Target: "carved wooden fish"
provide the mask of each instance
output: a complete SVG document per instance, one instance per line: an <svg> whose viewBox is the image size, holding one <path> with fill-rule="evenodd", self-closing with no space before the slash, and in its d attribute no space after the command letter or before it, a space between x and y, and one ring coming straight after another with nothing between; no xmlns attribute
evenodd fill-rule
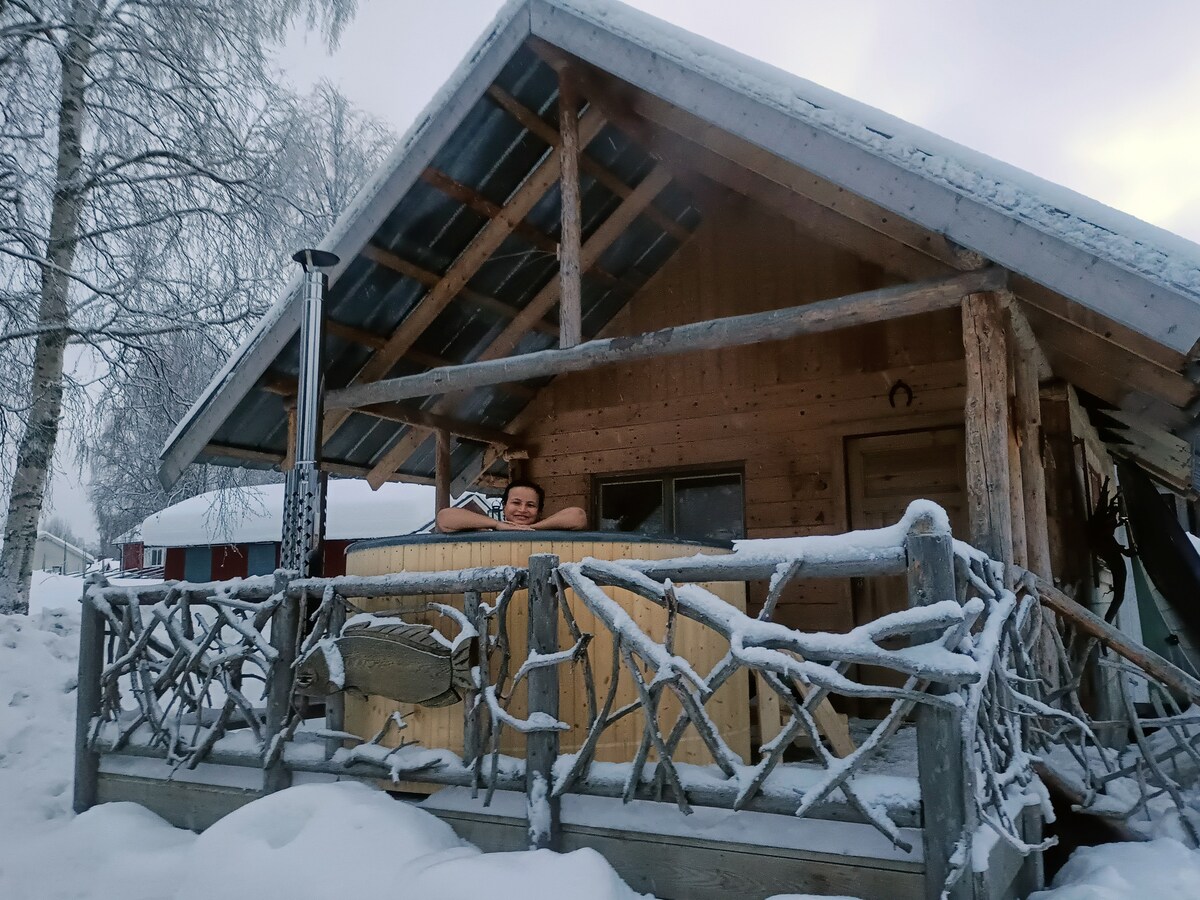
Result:
<svg viewBox="0 0 1200 900"><path fill-rule="evenodd" d="M347 627L337 639L323 641L302 659L297 667L296 692L317 697L347 690L432 707L452 705L462 700L472 686L470 671L470 642L466 641L454 652L435 637L433 626L394 621L384 624L374 622Z"/></svg>

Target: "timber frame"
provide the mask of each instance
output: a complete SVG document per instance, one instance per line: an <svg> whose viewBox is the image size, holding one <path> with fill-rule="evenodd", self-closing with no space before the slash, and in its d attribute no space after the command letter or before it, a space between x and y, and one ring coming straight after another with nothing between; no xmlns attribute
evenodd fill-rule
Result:
<svg viewBox="0 0 1200 900"><path fill-rule="evenodd" d="M1021 194L1027 203L1020 217L922 170L912 160L954 158L961 149L688 35L712 63L705 67L657 38L670 29L628 9L599 21L564 0L533 0L509 8L482 39L449 87L404 142L394 164L366 189L324 244L345 261L331 272L330 386L340 397L382 382L549 349L552 340L563 350L601 337L613 314L653 276L617 251L632 245L686 247L703 216L730 190L789 220L794 226L879 267L891 278L914 283L990 265L1007 270L1007 307L1018 312L1023 343L1035 341L1043 379L1053 372L1120 412L1144 460L1166 482L1190 494L1190 466L1179 461L1200 409L1192 364L1200 326L1200 253L1165 235L1146 235L1130 221L1080 201L1078 213L1039 200L1036 179L978 169L984 182ZM374 485L393 477L435 479L436 432L468 440L452 447L451 478L457 490L482 477L485 447L506 445L494 432L519 432L521 411L547 382L497 381L493 390L411 396L413 409L332 408L324 418L325 454L330 470L365 471ZM171 482L192 459L273 464L243 451L269 452L286 462L286 409L270 396L283 372L270 367L292 339L294 285L187 417L165 448L162 478ZM470 174L455 160L465 133L507 141L505 163L517 176L500 185ZM418 233L398 235L386 221L398 206L416 204L457 231L454 248L422 247ZM382 328L354 292L402 291L401 316ZM789 107L763 100L783 85L810 102ZM1146 268L1146 241L1161 239L1162 270ZM860 124L892 139L876 144L851 137ZM447 328L467 325L472 341L450 347ZM730 67L751 72L734 86L721 76ZM813 107L838 111L834 122L809 116ZM1065 213L1072 228L1050 230ZM493 429L480 446L479 427Z"/></svg>
<svg viewBox="0 0 1200 900"><path fill-rule="evenodd" d="M562 0L509 4L399 150L321 245L344 260L330 272L322 469L379 485L395 479L435 484L439 510L472 484L493 490L517 473L539 481L551 506L584 505L600 521L599 479L737 469L744 539L798 538L813 555L774 558L768 569L629 561L621 572L535 556L516 574L441 572L309 584L331 630L351 597L430 593L452 581L466 622L480 631L518 581L551 618L569 589L603 620L602 588L618 586L671 609L682 609L674 582L745 578L750 614L792 636L890 633L901 610L950 602L956 622L937 620L947 649L980 662L978 690L896 666L857 694L839 679L879 663L846 650L825 683L789 669L756 671L758 707L788 719L779 742L763 741L747 784L759 789L801 732L847 713L885 724L867 742L885 743L912 712L922 764L916 776L925 817L877 819L849 782L838 812L881 829L922 826L923 863L903 871L912 896L1005 897L1025 894L1040 882L1041 816L1008 804L1007 786L1045 784L1081 804L1134 777L1178 801L1178 785L1146 742L1147 727L1188 735L1172 692L1200 700L1200 684L1103 621L1111 596L1081 532L1122 458L1187 500L1197 496L1194 438L1200 434L1200 249L973 155L940 139L615 5L606 17ZM294 463L296 286L292 284L169 439L159 475L170 483L195 459L287 469ZM638 662L665 659L646 642L613 651L612 669L635 671L649 725L633 778L599 787L578 771L579 793L649 799L640 771L657 736L654 796L758 808L679 775L654 717L658 694L669 689L688 710L707 699L643 682ZM949 524L910 531L903 545L830 571L821 538L892 524L914 497L937 497ZM559 744L534 727L521 765L493 762L488 787L534 798L551 779ZM265 791L284 785L288 770L360 775L390 756L373 742L355 749L351 766L282 749L265 764ZM954 868L955 848L978 827L1002 835L1000 862L975 879ZM620 856L619 835L580 832L552 807L530 846L589 844ZM463 761L449 777L404 769L404 777L481 787L480 719L464 725ZM473 838L507 847L517 825L444 809ZM1082 770L1030 769L1016 748L1068 747ZM553 669L534 666L529 685L556 715ZM719 737L697 724L723 778L737 770ZM990 720L970 745L951 706ZM541 656L564 651L549 626L528 639ZM81 738L80 753L118 752L131 731L112 742ZM1133 703L1130 677L1159 705L1151 719ZM276 687L267 730L282 728L285 687ZM97 604L114 631L138 618ZM286 608L296 585L276 584L268 602ZM812 713L840 684L839 709ZM199 599L219 606L231 588L214 588ZM948 529L968 541L950 559ZM194 587L173 585L174 601L188 603ZM799 807L823 808L840 786ZM500 689L480 684L477 710ZM576 659L588 642L572 623ZM812 752L832 763L814 730ZM919 644L927 631L897 630Z"/></svg>

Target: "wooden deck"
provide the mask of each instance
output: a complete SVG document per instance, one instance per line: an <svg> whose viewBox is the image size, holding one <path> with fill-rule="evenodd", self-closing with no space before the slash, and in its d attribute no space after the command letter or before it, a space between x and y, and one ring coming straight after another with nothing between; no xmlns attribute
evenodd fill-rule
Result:
<svg viewBox="0 0 1200 900"><path fill-rule="evenodd" d="M804 819L767 813L699 808L690 816L681 816L674 804L634 800L627 805L614 798L567 796L562 807L561 850L567 852L587 847L601 853L632 888L666 900L722 900L731 896L753 900L783 893L854 896L867 900L921 900L925 895L922 829L905 827L901 833L914 847L910 854L893 847L873 827L859 823L816 818ZM176 826L201 832L226 815L263 795L260 770L242 766L202 764L187 772L158 760L125 756L105 756L98 781L98 802L136 801ZM529 848L524 794L500 790L488 808L466 788L448 787L429 797L395 794L398 802L414 802L448 823L459 836L488 852L520 851ZM1041 883L1040 872L999 842L992 850L992 863L980 879L989 899L1024 897ZM332 775L296 772L295 783L335 780Z"/></svg>

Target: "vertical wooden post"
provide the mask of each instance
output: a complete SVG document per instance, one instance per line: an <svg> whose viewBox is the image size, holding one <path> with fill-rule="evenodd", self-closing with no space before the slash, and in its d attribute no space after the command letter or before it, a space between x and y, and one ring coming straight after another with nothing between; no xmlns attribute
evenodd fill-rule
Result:
<svg viewBox="0 0 1200 900"><path fill-rule="evenodd" d="M1045 465L1043 459L1043 438L1039 384L1036 366L1029 360L1018 360L1016 372L1016 399L1015 414L1020 443L1020 457L1024 500L1028 569L1041 577L1049 579L1052 574L1047 505Z"/></svg>
<svg viewBox="0 0 1200 900"><path fill-rule="evenodd" d="M87 598L87 591L92 584L104 584L103 577L86 579L82 599L76 711L73 808L76 813L82 813L97 803L100 755L89 747L90 724L100 714L101 696L100 681L103 667L105 619Z"/></svg>
<svg viewBox="0 0 1200 900"><path fill-rule="evenodd" d="M971 544L1009 567L1014 563L1010 495L1008 387L1008 354L1004 316L997 296L991 293L969 294L962 303L962 316L966 374L965 428L968 500Z"/></svg>
<svg viewBox="0 0 1200 900"><path fill-rule="evenodd" d="M479 701L478 691L471 690L464 700L464 741L463 764L468 766L481 754L481 733L479 716L474 713L474 707ZM478 591L467 591L464 596L464 613L468 621L475 625L479 633L480 650L476 664L480 666L486 665L486 654L483 649L487 636L478 615L482 597Z"/></svg>
<svg viewBox="0 0 1200 900"><path fill-rule="evenodd" d="M553 783L553 767L558 755L559 743L558 731L550 730L527 734L526 771L527 808L530 849L557 849L559 840L560 800L550 796ZM558 610L552 582L553 574L559 563L558 557L551 554L538 554L530 557L528 575L528 648L530 653L551 654L558 651ZM552 666L533 669L527 677L528 705L530 716L538 712L553 720L558 720L559 693L557 668Z"/></svg>
<svg viewBox="0 0 1200 900"><path fill-rule="evenodd" d="M921 796L925 870L925 895L928 900L940 899L950 868L950 860L962 835L973 828L974 812L971 778L971 755L964 746L960 710L939 709L918 703L916 714L917 729L918 775ZM938 528L931 517L920 517L912 525L906 539L909 604L914 608L957 597L951 536L948 530ZM974 893L972 873L968 869L947 896L952 900L968 900ZM930 686L929 693L945 693L945 687Z"/></svg>
<svg viewBox="0 0 1200 900"><path fill-rule="evenodd" d="M435 478L435 512L440 512L450 506L451 464L450 435L445 429L438 429L436 433Z"/></svg>
<svg viewBox="0 0 1200 900"><path fill-rule="evenodd" d="M1010 379L1007 407L1012 413L1008 418L1008 440L1007 455L1009 467L1009 502L1013 551L1013 562L1023 568L1028 568L1028 551L1026 513L1024 500L1023 473L1020 448L1021 436L1018 432L1015 417L1015 386ZM1009 371L1011 376L1015 359L1010 354Z"/></svg>
<svg viewBox="0 0 1200 900"><path fill-rule="evenodd" d="M280 470L285 473L293 469L295 465L296 436L297 424L297 414L294 398L287 405L286 410L287 432L285 455L280 465Z"/></svg>
<svg viewBox="0 0 1200 900"><path fill-rule="evenodd" d="M274 593L282 597L272 616L270 642L278 655L271 667L270 681L267 691L267 700L264 760L273 752L275 741L279 739L286 726L290 711L293 688L293 671L299 627L299 600L288 596L287 591L291 573L278 569L275 574ZM290 787L292 774L283 761L282 751L275 753L274 760L263 767L263 793L271 793Z"/></svg>
<svg viewBox="0 0 1200 900"><path fill-rule="evenodd" d="M339 692L325 697L326 727L330 732L342 732L345 727L345 693ZM336 639L340 634L346 620L346 607L341 595L335 595L327 626L329 635ZM325 754L327 759L331 758L345 743L338 737L326 739Z"/></svg>
<svg viewBox="0 0 1200 900"><path fill-rule="evenodd" d="M560 69L558 75L559 88L560 158L561 228L559 249L560 283L560 348L565 349L576 346L582 341L581 322L582 313L581 256L581 209L579 171L578 99L567 70Z"/></svg>

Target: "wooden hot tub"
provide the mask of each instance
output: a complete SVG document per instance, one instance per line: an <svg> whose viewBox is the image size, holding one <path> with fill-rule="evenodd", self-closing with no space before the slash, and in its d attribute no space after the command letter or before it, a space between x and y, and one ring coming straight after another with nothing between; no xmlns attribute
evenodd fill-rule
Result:
<svg viewBox="0 0 1200 900"><path fill-rule="evenodd" d="M591 557L602 559L663 559L705 553L729 553L728 546L605 532L480 532L449 535L419 535L355 543L347 550L347 574L374 575L405 571L439 571L498 565L526 566L530 555L550 553L566 562ZM463 751L463 704L439 708L420 708L377 697L362 699L346 694L346 729L369 738L379 732L391 712L399 710L408 722L403 739L429 747ZM750 762L749 687L744 670L729 680L705 707L731 749ZM560 718L572 728L560 735L560 752L570 753L578 749L587 731L588 704L582 665L560 667ZM729 643L714 632L680 616L676 627L675 652L688 660L699 674L706 675L726 654ZM611 682L612 636L571 591L567 599L580 629L593 635L589 651L598 700L602 702ZM431 623L451 637L458 628L452 621L424 609L430 600L462 608L462 595L427 597L401 597L359 601L367 611L398 610L406 621ZM644 717L638 711L614 723L602 736L595 760L618 763L633 759L642 735ZM649 635L660 641L665 637L666 613L660 607L623 590L605 589ZM510 677L527 655L527 594L521 590L509 605L507 626L512 650ZM674 761L709 764L712 758L693 728L688 730L674 756ZM744 583L719 583L705 586L740 610L745 611ZM500 752L517 757L525 756L524 736L506 728ZM614 710L637 698L627 672L621 671ZM678 716L678 702L668 693L659 707L664 734ZM525 717L526 705L521 684L510 708L514 715ZM559 646L565 649L573 643L565 623L559 622ZM495 595L484 595L489 604Z"/></svg>

